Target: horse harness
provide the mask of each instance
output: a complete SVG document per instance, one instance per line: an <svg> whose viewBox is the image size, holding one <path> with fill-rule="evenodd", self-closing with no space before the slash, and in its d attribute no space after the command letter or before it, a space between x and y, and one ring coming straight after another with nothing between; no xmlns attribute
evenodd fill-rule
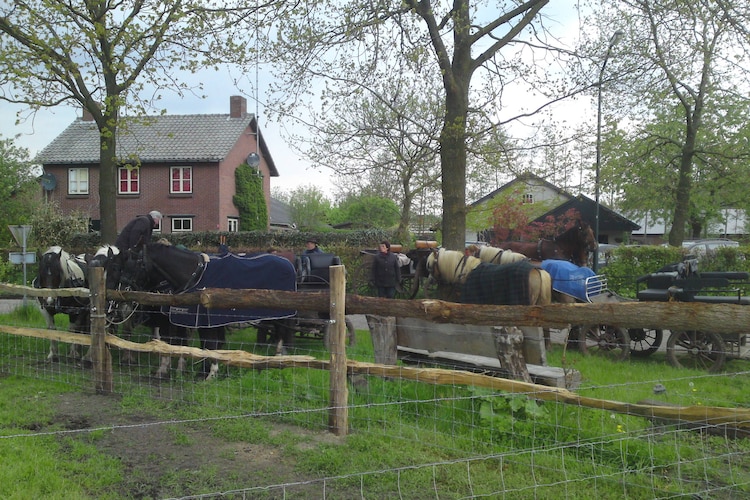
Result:
<svg viewBox="0 0 750 500"><path fill-rule="evenodd" d="M464 255L461 259L457 264L454 270L454 275L455 279L459 282L463 282L468 274L471 270L467 272L465 271L468 260L469 255ZM434 263L432 273L439 281L441 279L438 262L439 254L439 250L435 250L433 256L434 254Z"/></svg>
<svg viewBox="0 0 750 500"><path fill-rule="evenodd" d="M174 291L175 294L183 293L190 289L199 282L206 268L206 259L202 253L201 256L195 269L182 288ZM152 269L156 270L166 278L168 282L173 283L179 282L171 274L160 266L153 260L148 258L148 253L144 246L143 255L143 259L144 269L148 272Z"/></svg>

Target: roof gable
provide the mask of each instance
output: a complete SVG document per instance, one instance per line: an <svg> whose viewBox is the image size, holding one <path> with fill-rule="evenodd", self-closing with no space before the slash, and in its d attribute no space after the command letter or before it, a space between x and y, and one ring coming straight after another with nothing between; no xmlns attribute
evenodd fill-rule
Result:
<svg viewBox="0 0 750 500"><path fill-rule="evenodd" d="M118 129L117 154L121 159L136 155L143 163L176 162L221 162L244 133L258 133L260 148L268 165L271 176L279 175L262 135L258 130L254 115L250 114L240 117L233 117L228 114L167 115L132 118L122 118ZM100 146L99 132L95 122L78 118L37 155L36 161L45 164L83 164L100 163Z"/></svg>
<svg viewBox="0 0 750 500"><path fill-rule="evenodd" d="M502 193L514 189L517 185L530 186L537 186L546 189L567 200L573 198L573 195L562 189L554 185L542 178L530 172L525 172L488 194L470 204L469 208L478 206L494 198Z"/></svg>

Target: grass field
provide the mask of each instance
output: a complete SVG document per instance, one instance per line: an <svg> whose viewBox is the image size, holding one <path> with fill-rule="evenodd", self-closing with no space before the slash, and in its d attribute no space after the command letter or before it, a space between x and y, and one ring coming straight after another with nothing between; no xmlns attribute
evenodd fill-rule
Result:
<svg viewBox="0 0 750 500"><path fill-rule="evenodd" d="M493 392L486 389L360 376L351 382L349 397L349 436L337 437L328 432L328 372L302 368L254 371L223 367L220 380L199 383L190 372L159 381L150 376L159 360L141 354L139 365L121 367L115 350L116 396L93 395L90 371L68 360L46 363L46 342L0 333L0 495L4 498L410 498L561 498L590 499L653 498L746 498L750 496L750 441L674 425L658 426L642 417L538 400L523 395ZM577 392L588 397L634 403L649 398L671 404L736 407L750 407L750 360L731 360L721 374L672 369L660 354L618 363L565 350L557 344L548 354L549 365L575 368L583 374L583 383ZM271 355L273 348L255 343L255 329L232 330L228 347ZM41 317L33 307L0 317L0 324L42 326ZM346 354L353 360L372 361L372 345L367 331L357 331L357 342ZM294 352L328 359L320 340L298 339Z"/></svg>

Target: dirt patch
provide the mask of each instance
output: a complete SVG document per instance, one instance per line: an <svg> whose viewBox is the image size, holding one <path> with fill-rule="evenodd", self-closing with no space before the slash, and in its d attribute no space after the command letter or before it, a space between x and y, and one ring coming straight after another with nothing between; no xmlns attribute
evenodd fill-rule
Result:
<svg viewBox="0 0 750 500"><path fill-rule="evenodd" d="M105 429L97 433L94 442L98 452L117 458L123 465L125 478L116 494L129 498L158 498L194 494L198 491L226 491L253 487L313 480L295 472L294 460L284 456L282 450L271 445L240 442L231 442L212 436L210 431L199 424L173 424L149 415L128 413L123 411L118 397L79 393L60 394L56 415L50 424L70 430ZM321 443L336 443L341 439L326 431L314 432L291 426L271 424L271 434L290 432L300 436L297 446L302 449ZM87 440L92 439L90 433L73 434L76 439ZM196 485L186 484L185 478L195 478ZM276 498L272 491L263 498ZM261 425L270 425L265 420Z"/></svg>

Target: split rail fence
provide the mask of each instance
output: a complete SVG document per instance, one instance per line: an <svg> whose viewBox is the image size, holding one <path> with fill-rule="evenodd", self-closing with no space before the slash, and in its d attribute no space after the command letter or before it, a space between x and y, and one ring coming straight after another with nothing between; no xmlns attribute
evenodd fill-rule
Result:
<svg viewBox="0 0 750 500"><path fill-rule="evenodd" d="M750 321L750 308L732 304L637 302L558 304L543 306L501 306L460 304L437 300L406 300L384 299L345 294L345 270L343 266L332 266L330 292L294 292L250 289L244 290L210 289L178 295L106 290L103 269L91 268L90 289L37 289L0 283L0 292L37 296L69 296L90 297L91 311L91 336L48 330L7 326L0 327L4 333L91 346L95 391L110 394L113 390L111 346L135 351L213 360L232 366L257 369L300 367L330 371L329 430L338 435L346 434L348 429L348 397L347 374L360 374L407 379L432 384L472 385L500 391L531 394L534 398L640 416L711 425L726 425L750 431L750 409L697 406L680 407L625 403L584 397L566 389L460 371L436 368L420 368L353 361L346 358L345 314L361 314L415 318L435 323L486 325L510 325L540 327L565 327L571 324L605 324L627 328L656 328L682 330L708 330L720 333L737 333L745 331ZM145 305L178 306L200 304L208 309L262 307L307 310L329 310L332 323L329 346L329 360L320 360L310 356L262 356L244 351L212 351L189 347L173 346L157 340L141 343L129 342L107 333L105 312L108 300L138 302Z"/></svg>

